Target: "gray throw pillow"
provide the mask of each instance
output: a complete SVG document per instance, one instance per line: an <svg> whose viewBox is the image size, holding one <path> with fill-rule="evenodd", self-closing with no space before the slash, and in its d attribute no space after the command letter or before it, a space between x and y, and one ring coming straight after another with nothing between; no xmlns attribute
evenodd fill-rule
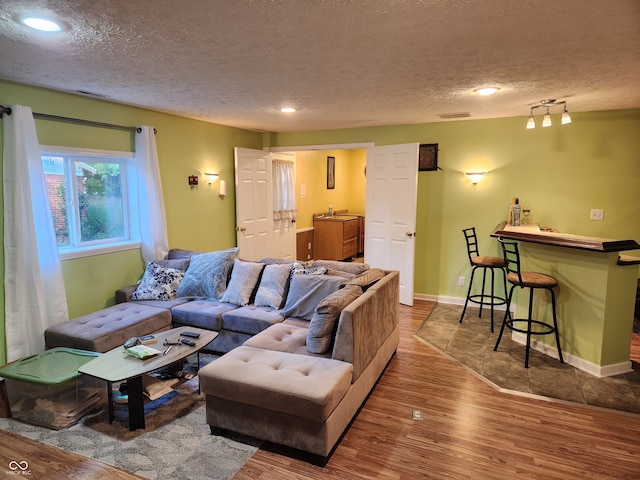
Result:
<svg viewBox="0 0 640 480"><path fill-rule="evenodd" d="M386 275L385 271L381 269L377 268L373 268L362 273L356 276L349 281L348 284L353 285L358 285L362 287L363 291L365 291L371 286Z"/></svg>
<svg viewBox="0 0 640 480"><path fill-rule="evenodd" d="M233 268L230 281L225 291L220 300L222 302L242 306L249 304L250 299L264 266L262 263L250 262L234 259Z"/></svg>
<svg viewBox="0 0 640 480"><path fill-rule="evenodd" d="M337 320L343 309L359 297L363 292L360 286L356 285L346 285L345 287L336 291L328 296L319 303L310 322L307 334L306 347L308 352L318 354L325 353L329 351L333 343L337 324Z"/></svg>
<svg viewBox="0 0 640 480"><path fill-rule="evenodd" d="M291 269L291 264L271 264L266 266L263 272L259 287L254 302L255 306L264 306L271 307L275 309L280 309L283 303L285 290L290 277Z"/></svg>
<svg viewBox="0 0 640 480"><path fill-rule="evenodd" d="M295 317L307 320L311 320L313 316L316 306L326 297L340 288L345 282L344 278L336 276L299 274L294 274L291 278L290 286L285 306L281 314L285 317Z"/></svg>
<svg viewBox="0 0 640 480"><path fill-rule="evenodd" d="M234 261L238 253L238 248L235 247L227 250L205 253L192 256L187 270L177 292L177 297L200 297L213 298L219 300L226 290L227 280Z"/></svg>
<svg viewBox="0 0 640 480"><path fill-rule="evenodd" d="M179 286L185 275L184 271L179 269L167 267L154 262L149 262L142 279L140 283L132 295L130 300L172 300L176 298Z"/></svg>

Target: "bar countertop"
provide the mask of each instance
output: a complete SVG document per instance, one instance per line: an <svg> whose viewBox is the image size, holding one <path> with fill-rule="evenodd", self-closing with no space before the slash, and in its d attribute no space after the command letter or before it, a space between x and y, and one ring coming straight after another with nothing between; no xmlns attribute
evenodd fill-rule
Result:
<svg viewBox="0 0 640 480"><path fill-rule="evenodd" d="M640 249L640 244L633 239L623 240L605 238L591 237L543 230L536 224L531 224L519 226L507 225L507 222L501 222L490 236L514 240L547 245L570 248L609 253Z"/></svg>

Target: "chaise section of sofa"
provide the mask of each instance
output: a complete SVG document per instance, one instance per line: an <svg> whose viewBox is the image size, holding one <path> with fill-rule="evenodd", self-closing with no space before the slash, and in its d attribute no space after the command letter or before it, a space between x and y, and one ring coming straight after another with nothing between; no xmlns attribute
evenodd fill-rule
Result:
<svg viewBox="0 0 640 480"><path fill-rule="evenodd" d="M306 346L309 325L300 320L288 319L265 330L249 340L242 346L203 367L199 372L202 389L206 396L206 417L213 433L228 430L248 435L308 453L315 463L324 464L397 349L399 338L399 274L395 271L389 271L370 285L366 285L366 291L345 307L339 315L330 351L325 355L308 353Z"/></svg>

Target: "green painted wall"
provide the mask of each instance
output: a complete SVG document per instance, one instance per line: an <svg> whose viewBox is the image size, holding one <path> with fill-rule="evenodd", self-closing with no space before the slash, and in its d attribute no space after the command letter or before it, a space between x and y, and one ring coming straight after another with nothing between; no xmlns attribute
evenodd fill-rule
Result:
<svg viewBox="0 0 640 480"><path fill-rule="evenodd" d="M364 169L366 162L366 150L353 150L303 151L296 153L296 205L298 212L296 224L298 230L313 227L313 214L327 211L330 204L336 210L347 210L353 213L364 213L365 201L365 180ZM336 163L336 180L334 189L327 189L326 178L327 156L334 156ZM303 185L306 190L305 199L301 195Z"/></svg>
<svg viewBox="0 0 640 480"><path fill-rule="evenodd" d="M640 150L640 109L572 114L573 124L561 126L557 120L551 128L525 129L526 117L448 122L425 124L307 132L273 133L269 141L274 147L369 142L379 145L410 143L439 143L439 171L419 172L416 250L415 293L427 295L459 298L464 297L466 287L457 286L458 277L470 275L462 229L473 225L478 230L481 253L499 255L498 244L488 236L496 225L505 219L512 196L519 196L522 204L531 208L533 221L560 231L599 237L640 239L640 162L637 155ZM480 184L473 186L461 172L471 170L490 171ZM589 221L591 208L605 209L604 221ZM640 252L628 252L637 256Z"/></svg>
<svg viewBox="0 0 640 480"><path fill-rule="evenodd" d="M459 298L467 292L457 285L458 276L470 274L461 229L474 225L478 228L482 253L498 255L498 246L488 235L497 224L505 219L511 196L520 196L523 205L531 207L534 220L562 231L585 235L640 239L640 161L640 110L629 110L572 114L573 124L530 131L524 128L526 117L354 129L264 134L187 119L166 114L55 91L0 81L0 103L30 105L33 111L127 125L152 125L158 129L157 142L167 215L170 246L203 250L220 249L235 245L235 223L233 146L261 149L263 145L288 146L373 142L379 145L415 142L440 144L439 164L444 170L418 173L418 198L415 290L417 294ZM71 318L112 304L114 288L133 283L142 273L143 263L138 250L65 261L63 267ZM117 131L38 120L37 127L41 143L91 148L133 150L133 135ZM219 199L216 185L208 186L201 174L214 170L227 182L228 197ZM461 172L471 169L485 169L491 171L479 185L473 187ZM588 220L590 208L604 208L605 220L599 223ZM201 187L192 191L187 184L187 175L201 176ZM0 362L4 356L4 316L0 315ZM353 181L352 189L364 189L363 183Z"/></svg>
<svg viewBox="0 0 640 480"><path fill-rule="evenodd" d="M235 146L262 149L262 133L232 128L90 98L0 80L0 104L7 106L13 104L30 106L34 112L38 112L129 126L150 125L158 130L156 138L167 218L170 247L204 250L215 250L235 246L235 219L233 150ZM139 250L134 250L64 261L62 266L71 318L114 304L114 289L136 282L145 268ZM36 126L41 144L113 150L134 151L134 136L127 132L36 119ZM217 183L209 186L202 175L204 171L220 173L220 179L227 181L228 197L219 199ZM0 316L0 364L6 361L4 330L4 307ZM199 175L201 184L197 190L191 190L186 182L189 175ZM0 303L4 305L4 296Z"/></svg>

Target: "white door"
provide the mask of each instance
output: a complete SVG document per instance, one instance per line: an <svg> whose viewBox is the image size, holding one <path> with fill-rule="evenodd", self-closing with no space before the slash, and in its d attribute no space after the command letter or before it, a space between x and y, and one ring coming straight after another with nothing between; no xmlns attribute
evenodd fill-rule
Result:
<svg viewBox="0 0 640 480"><path fill-rule="evenodd" d="M259 260L266 257L281 257L295 259L296 246L295 242L296 238L295 223L273 222L272 162L272 156L277 155L282 158L284 154L271 154L264 151L236 147L234 151L235 157L236 214L237 245L240 249L239 256L247 260Z"/></svg>
<svg viewBox="0 0 640 480"><path fill-rule="evenodd" d="M400 271L400 303L413 306L416 210L417 196L417 179L419 143L368 148L366 166L366 204L365 227L365 262L375 267Z"/></svg>
<svg viewBox="0 0 640 480"><path fill-rule="evenodd" d="M273 221L273 236L272 243L273 251L271 255L277 258L284 258L292 261L296 261L296 225L295 220L287 219ZM271 153L269 157L271 161L277 159L293 163L294 170L295 172L295 164L296 156L294 152L291 153ZM271 193L274 190L270 189Z"/></svg>

